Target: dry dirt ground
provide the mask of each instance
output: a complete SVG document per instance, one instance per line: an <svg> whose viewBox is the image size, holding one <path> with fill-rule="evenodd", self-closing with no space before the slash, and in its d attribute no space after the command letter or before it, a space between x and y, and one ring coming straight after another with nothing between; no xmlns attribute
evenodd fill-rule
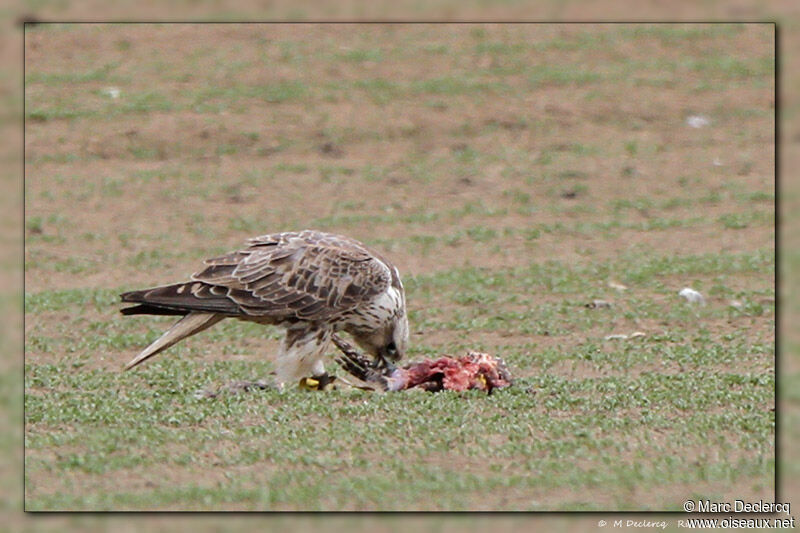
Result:
<svg viewBox="0 0 800 533"><path fill-rule="evenodd" d="M470 26L257 26L89 26L77 31L65 28L30 30L26 42L26 62L31 77L42 71L44 81L27 85L26 218L42 217L46 232L60 232L64 242L47 243L46 251L29 246L30 259L87 261L91 266L77 284L72 272L30 271L26 277L26 290L150 283L154 273L106 267L109 257L121 259L153 249L138 242L171 238L169 251L237 246L249 233L297 228L332 216L334 228L364 240L450 233L487 222L483 210L459 218L456 228L420 217L407 222L402 216L479 203L492 213L492 227L526 228L534 223L571 225L597 220L599 211L626 200L670 198L676 186L699 198L723 190L733 177L754 191L773 191L773 86L748 84L721 93L713 76L702 76L703 44L672 46L670 41L633 39L608 47L602 36L620 30L613 26L486 26L482 33ZM409 275L466 265L493 267L528 263L532 258L609 257L638 245L692 252L758 249L771 242L772 225L761 224L743 232L719 232L715 226L660 232L624 231L596 243L590 236L566 240L560 235L545 236L530 250L520 235L501 241L500 252L482 242L449 247L447 254L392 254ZM771 35L754 26L751 37L722 40L732 58L758 55L772 46ZM557 44L542 52L525 50L525 45L573 36L598 35L597 42L561 51ZM716 128L696 130L685 126L688 116L714 110ZM103 238L77 247L70 239L95 233L129 237L111 249ZM696 204L669 208L671 218L688 219L697 214ZM702 210L710 219L731 210L723 202L709 202ZM629 219L645 222L652 214L634 204ZM614 80L626 75L634 78L635 95ZM457 164L484 154L495 160L482 165ZM712 85L693 91L664 90L665 86ZM40 106L56 113L56 120L38 121ZM90 78L78 86L57 82L69 76ZM117 84L122 92L119 105L106 92ZM557 169L540 168L535 162L556 158ZM515 201L531 208L523 215L510 208ZM282 83L298 90L299 96L281 94ZM374 167L375 179L351 179ZM263 85L277 93L249 96ZM526 74L519 62L530 61L535 74ZM352 222L337 223L336 215L352 215ZM416 92L403 88L433 80ZM370 216L388 219L379 229ZM245 229L229 222L233 217L243 220ZM519 46L519 59L505 51ZM459 46L472 53L452 54Z"/></svg>
<svg viewBox="0 0 800 533"><path fill-rule="evenodd" d="M774 35L772 25L640 26L624 25L36 25L25 32L25 144L26 298L77 298L75 305L43 305L26 309L26 393L46 399L47 387L30 380L40 368L64 366L71 373L117 373L136 350L135 343L87 343L84 337L123 333L146 338L167 323L123 322L114 305L96 306L80 294L107 294L184 279L207 257L236 247L253 234L312 227L350 235L386 252L409 281L409 301L419 356L476 344L493 353L512 350L520 378L536 379L544 373L571 381L686 372L685 362L647 358L639 363L604 367L575 356L539 361L540 351L574 353L605 334L636 331L667 336L675 322L688 331L685 342L706 337L721 345L743 334L741 356L703 369L774 377L773 353L747 350L754 345L774 345ZM563 315L552 332L509 321L479 322L495 305L446 280L466 272L503 273L500 305L506 314L524 316L536 305L586 302L619 294L606 283L623 281L639 300L665 306L683 305L675 294L682 286L695 286L708 296L709 310L702 325L684 317L637 316L633 304L605 323L573 323ZM176 464L152 465L147 475L131 470L58 472L64 455L80 455L80 444L44 446L41 439L27 450L26 504L38 509L69 491L108 491L125 479L144 492L158 469L180 486L202 481L202 472ZM514 285L515 276L534 265L593 265L608 270L586 292L549 283ZM191 358L197 365L212 364L222 354L247 363L277 345L273 334L267 339L193 338ZM612 269L653 259L716 256L733 264L693 273L671 265L639 291L627 272ZM659 508L697 485L677 479L662 489L625 487L626 500L598 495L593 508ZM531 504L524 494L495 489L489 502L472 499L469 508L526 509ZM538 496L541 508L556 509L564 502L581 501L570 484ZM773 489L768 476L737 481L744 497L768 497ZM26 424L27 435L91 430L46 423L46 418ZM760 311L739 316L725 310L740 300ZM739 268L734 264L741 257L761 257L758 268ZM725 479L708 480L711 493L726 493ZM731 462L753 456L743 449L732 451ZM278 508L303 508L302 503L279 502ZM235 502L221 502L216 508L242 508Z"/></svg>

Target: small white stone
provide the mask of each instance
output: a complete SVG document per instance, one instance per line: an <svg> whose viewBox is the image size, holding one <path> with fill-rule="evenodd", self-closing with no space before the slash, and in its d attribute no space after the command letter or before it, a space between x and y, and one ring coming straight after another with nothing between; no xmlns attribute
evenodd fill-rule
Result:
<svg viewBox="0 0 800 533"><path fill-rule="evenodd" d="M678 295L684 298L691 303L695 303L703 305L705 304L705 299L703 295L697 291L691 288L685 287L679 291Z"/></svg>
<svg viewBox="0 0 800 533"><path fill-rule="evenodd" d="M698 129L699 128L705 127L710 125L710 121L707 117L700 115L693 115L686 118L686 124L690 127Z"/></svg>
<svg viewBox="0 0 800 533"><path fill-rule="evenodd" d="M121 94L121 90L119 88L115 87L107 87L103 89L103 93L107 95L113 99L117 99L119 98Z"/></svg>

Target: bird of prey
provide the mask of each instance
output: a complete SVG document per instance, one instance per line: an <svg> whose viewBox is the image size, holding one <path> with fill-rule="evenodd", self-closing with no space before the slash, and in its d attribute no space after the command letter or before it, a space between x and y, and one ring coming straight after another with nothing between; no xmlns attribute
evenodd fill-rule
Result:
<svg viewBox="0 0 800 533"><path fill-rule="evenodd" d="M245 248L205 261L205 268L191 276L189 281L121 294L122 301L139 304L120 310L125 315L183 315L180 320L126 365L130 369L183 339L207 328L226 318L232 318L285 327L286 331L275 365L278 386L310 377L326 379L323 358L333 335L340 331L348 332L360 346L373 357L375 366L387 365L402 358L407 347L409 334L404 291L397 268L383 256L351 238L312 230L264 235L249 239Z"/></svg>

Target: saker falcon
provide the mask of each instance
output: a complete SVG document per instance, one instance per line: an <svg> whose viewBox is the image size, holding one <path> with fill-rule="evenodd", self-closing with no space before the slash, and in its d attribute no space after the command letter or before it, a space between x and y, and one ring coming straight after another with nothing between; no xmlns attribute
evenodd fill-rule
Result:
<svg viewBox="0 0 800 533"><path fill-rule="evenodd" d="M226 318L234 318L287 328L275 364L278 386L310 377L327 379L323 359L332 336L342 330L350 334L357 343L374 358L376 367L400 360L406 351L409 333L404 289L397 269L383 256L351 238L310 230L265 235L249 239L245 248L205 261L205 268L191 276L190 281L121 294L122 301L139 304L120 310L125 315L183 315L180 320L126 365L130 369L187 337L199 332Z"/></svg>

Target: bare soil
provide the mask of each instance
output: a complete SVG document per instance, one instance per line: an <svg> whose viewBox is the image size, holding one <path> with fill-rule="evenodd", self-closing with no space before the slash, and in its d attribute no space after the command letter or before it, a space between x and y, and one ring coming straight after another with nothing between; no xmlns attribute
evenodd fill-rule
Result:
<svg viewBox="0 0 800 533"><path fill-rule="evenodd" d="M677 73L647 66L656 60L669 65L721 51L746 63L773 52L771 32L752 24L734 38L689 44L653 38L619 43L603 40L615 27L606 25L486 25L481 39L472 26L222 25L137 25L36 28L25 33L25 72L67 77L111 66L109 77L77 83L44 82L26 84L27 109L97 110L68 119L26 119L25 155L26 293L85 288L130 289L182 280L201 267L203 258L237 247L252 235L308 227L330 218L330 230L368 241L376 240L407 277L467 266L497 269L551 260L604 262L639 249L663 255L711 254L771 249L775 236L774 224L756 221L736 230L723 227L720 216L756 210L773 216L771 201L742 201L741 194L774 194L774 86L735 78L716 80L721 90L691 90L704 75L679 66ZM527 74L515 71L514 55L473 52L480 43L574 42L576 36L599 40L597 45L577 49L553 47L522 62L598 72L604 81L584 84L547 81L532 87ZM28 490L42 494L84 486L97 490L156 487L162 479L186 483L181 469L166 467L157 471L118 471L113 480L76 473L57 480L30 479ZM403 88L429 79L450 78L492 82L491 71L507 88L478 96L470 89L372 94L354 87L360 81L382 80ZM76 329L75 313L59 310L26 317L25 333ZM299 82L306 96L273 101L238 90ZM536 337L537 345L571 351L610 332L583 331L569 338ZM584 361L565 361L549 367L548 373L573 379L609 375ZM115 115L107 89L120 89L119 107L155 92L169 104ZM631 497L654 509L675 494L712 492L723 488L669 485L670 496L654 490ZM108 372L120 367L133 353L107 353L86 364ZM750 322L753 338L774 338L774 317L767 314ZM480 338L490 348L531 340L502 330ZM464 336L462 331L419 332L428 344L443 346ZM485 240L445 238L475 227L492 227L496 235ZM475 502L475 509L515 508L505 493ZM772 372L774 362L743 354L742 368L755 372ZM764 286L768 277L728 275L728 287ZM699 221L647 230L629 227L656 219L689 220ZM658 332L659 324L620 321L620 332ZM574 232L545 232L529 240L523 230L559 224L576 228ZM91 307L77 311L88 322L113 318L118 310L98 311ZM276 340L245 341L257 357L276 350ZM43 365L63 356L28 349L27 359ZM680 368L655 363L636 367L632 372L679 372ZM743 325L721 321L706 325L719 337ZM580 226L617 220L629 226L592 232ZM710 128L687 128L687 116L710 115ZM651 207L613 209L616 202L650 198ZM538 494L543 509L559 504L566 494ZM643 79L616 71L620 64L641 65ZM343 60L339 57L366 50L382 60ZM206 483L224 479L226 466L207 471ZM437 238L428 250L407 240L412 237ZM473 167L457 158L470 151L480 155ZM448 214L469 204L482 208L470 214ZM201 358L242 357L208 350ZM365 178L369 166L383 172L378 179ZM681 200L673 208L662 205L670 198ZM431 304L446 308L450 302L435 299ZM203 105L220 107L217 112L202 111ZM764 493L755 487L744 499Z"/></svg>

